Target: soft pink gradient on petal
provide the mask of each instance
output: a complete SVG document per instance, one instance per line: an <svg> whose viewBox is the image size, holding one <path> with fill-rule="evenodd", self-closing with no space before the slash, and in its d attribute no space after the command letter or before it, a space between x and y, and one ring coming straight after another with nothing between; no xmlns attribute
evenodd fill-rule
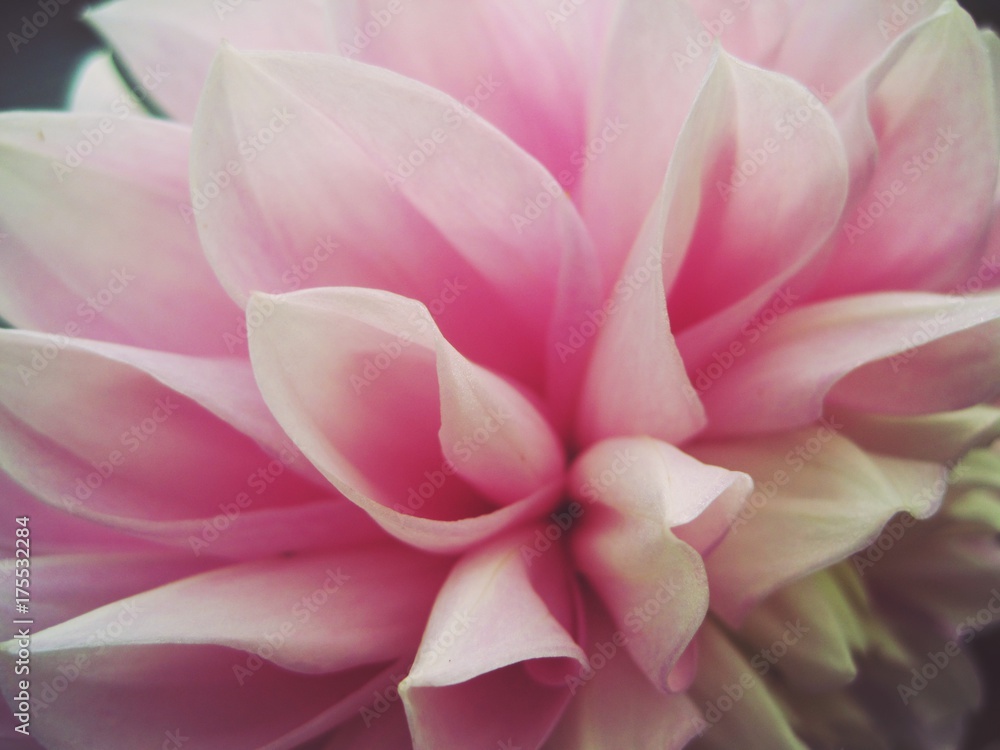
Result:
<svg viewBox="0 0 1000 750"><path fill-rule="evenodd" d="M567 39L559 33L561 25L548 14L557 11L558 3L535 0L510 0L502 4L491 0L469 0L460 4L443 0L426 0L401 9L378 35L369 38L362 28L381 12L384 18L384 3L368 0L329 3L334 8L337 48L343 55L399 72L446 92L502 130L556 175L571 168L571 158L584 141L584 70L577 62Z"/></svg>
<svg viewBox="0 0 1000 750"><path fill-rule="evenodd" d="M678 137L708 69L711 56L708 50L689 63L679 63L674 53L684 48L686 35L696 35L702 28L692 9L683 0L623 0L611 19L600 77L590 100L587 141L605 146L599 154L597 145L583 155L582 176L578 171L570 174L580 182L574 188L584 217L600 251L604 278L608 282L616 278L662 183Z"/></svg>
<svg viewBox="0 0 1000 750"><path fill-rule="evenodd" d="M571 698L565 679L578 673L587 658L575 641L582 626L574 581L565 557L554 550L540 557L523 554L533 537L524 529L466 555L456 565L439 594L412 669L400 687L416 749L427 750L444 747L472 747L491 736L537 748L548 735Z"/></svg>
<svg viewBox="0 0 1000 750"><path fill-rule="evenodd" d="M667 218L659 202L644 225L608 302L588 316L588 322L598 330L581 394L577 428L580 444L586 445L611 437L640 434L679 444L703 428L706 422L704 410L685 371L685 366L671 332L663 283L662 245ZM568 347L575 342L569 337L560 351L567 357L580 355Z"/></svg>
<svg viewBox="0 0 1000 750"><path fill-rule="evenodd" d="M207 573L104 607L33 636L33 668L41 678L53 679L59 666L76 663L81 673L76 681L33 720L33 729L48 747L71 748L82 731L93 742L114 750L147 746L168 728L179 727L196 748L292 747L354 716L373 691L382 687L392 671L404 668L419 642L420 630L447 569L447 561L388 544L287 559L263 560ZM371 598L374 588L388 594ZM5 679L5 693L10 694L11 683ZM4 661L15 658L5 649Z"/></svg>
<svg viewBox="0 0 1000 750"><path fill-rule="evenodd" d="M803 426L819 418L826 403L888 414L917 414L964 408L996 397L1000 367L1000 294L978 295L963 298L913 293L883 293L829 301L795 309L779 318L701 396L710 420L706 433L715 436L777 431Z"/></svg>
<svg viewBox="0 0 1000 750"><path fill-rule="evenodd" d="M834 102L836 108L868 109L859 134L857 122L844 136L857 140L868 128L866 180L857 181L833 241L832 256L814 295L824 298L859 292L907 289L948 292L974 275L980 264L998 175L997 93L988 53L972 18L955 3L947 3L933 17L906 34L860 82L840 96L858 100L854 103Z"/></svg>
<svg viewBox="0 0 1000 750"><path fill-rule="evenodd" d="M714 500L725 494L746 496L753 486L747 476L704 465L670 445L647 438L624 438L599 443L578 458L571 472L570 489L579 500L590 503L572 540L575 562L606 603L617 626L629 634L628 649L650 681L662 691L680 691L688 686L672 671L703 620L709 604L704 565L698 552L673 534L672 528L696 519ZM715 540L705 538L706 547Z"/></svg>
<svg viewBox="0 0 1000 750"><path fill-rule="evenodd" d="M209 258L233 297L244 303L250 291L287 292L305 285L362 286L385 289L422 301L435 312L445 333L464 353L537 389L555 391L565 378L546 346L551 326L598 294L597 266L591 242L572 203L542 166L476 114L450 127L457 103L445 94L389 71L339 58L288 54L241 54L226 48L217 58L195 128L198 135L192 157L193 189L216 194L199 213L199 230ZM330 153L330 162L301 158L303 142ZM541 194L547 203L537 217L524 207ZM267 145L253 140L261 128L275 128ZM322 256L305 279L296 269L309 267L310 256ZM560 288L568 277L574 283L573 295ZM231 179L225 170L230 163L241 173ZM490 196L488 200L468 201L468 195ZM232 179L225 189L211 183Z"/></svg>
<svg viewBox="0 0 1000 750"><path fill-rule="evenodd" d="M843 210L848 184L848 166L841 138L821 99L790 78L748 66L721 52L713 66L679 141L692 149L679 156L664 188L663 201L679 204L665 209L668 218L676 210L690 218L692 202L697 201L697 215L686 236L668 225L669 239L664 245L668 307L681 351L689 367L702 364L713 352L738 338L742 325L821 251ZM701 193L677 195L697 184Z"/></svg>
<svg viewBox="0 0 1000 750"><path fill-rule="evenodd" d="M325 3L321 0L254 0L233 4L187 0L115 0L88 10L84 17L121 55L131 75L140 82L173 118L188 122L193 119L211 62L223 40L251 49L270 50L324 51L332 46Z"/></svg>
<svg viewBox="0 0 1000 750"><path fill-rule="evenodd" d="M591 658L600 655L606 660L594 659L595 663L602 667L586 674L587 679L574 681L571 688L574 698L544 750L602 750L606 748L619 747L635 750L679 750L692 739L697 729L696 720L699 715L692 699L684 694L665 694L653 687L626 651L620 650L618 644L625 634L614 625L590 591L585 589L584 596L587 603L588 628L584 649Z"/></svg>
<svg viewBox="0 0 1000 750"><path fill-rule="evenodd" d="M393 535L426 549L455 550L496 531L552 502L561 488L563 457L553 432L529 398L497 376L463 358L439 333L425 307L416 301L371 289L332 288L302 291L281 297L255 296L250 315L260 313L263 322L251 333L251 354L257 379L266 401L286 431L327 478ZM369 374L366 364L377 360L383 367ZM505 474L493 470L503 465Z"/></svg>
<svg viewBox="0 0 1000 750"><path fill-rule="evenodd" d="M179 210L188 196L186 164L191 132L183 126L137 116L122 120L107 114L33 113L0 113L0 234L7 234L0 258L0 312L14 324L71 337L92 338L198 355L229 355L245 351L245 338L239 339L240 310L228 300L202 253L193 225L186 224Z"/></svg>

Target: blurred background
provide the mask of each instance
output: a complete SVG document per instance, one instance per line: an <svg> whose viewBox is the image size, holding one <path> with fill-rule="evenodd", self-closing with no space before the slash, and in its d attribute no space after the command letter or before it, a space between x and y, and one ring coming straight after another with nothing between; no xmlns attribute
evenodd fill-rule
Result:
<svg viewBox="0 0 1000 750"><path fill-rule="evenodd" d="M21 45L15 55L6 39L9 32L19 33L25 14L31 15L39 10L37 0L0 0L0 81L0 109L60 108L64 102L69 80L74 67L83 55L100 46L100 41L77 19L81 9L93 3L82 0L59 0L59 11L29 44ZM972 646L982 668L986 691L983 709L971 725L966 750L1000 750L1000 632L994 632L992 636L976 638ZM1000 0L960 0L960 4L969 10L981 25L988 25L1000 31Z"/></svg>

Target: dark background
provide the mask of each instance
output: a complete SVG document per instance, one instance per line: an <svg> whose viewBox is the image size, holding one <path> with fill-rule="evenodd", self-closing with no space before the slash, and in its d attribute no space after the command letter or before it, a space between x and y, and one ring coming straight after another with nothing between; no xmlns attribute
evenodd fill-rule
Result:
<svg viewBox="0 0 1000 750"><path fill-rule="evenodd" d="M69 76L76 61L86 52L99 46L99 41L77 18L79 11L89 3L79 0L69 0L28 44L20 46L16 55L7 39L8 32L20 33L23 14L31 15L39 10L38 0L0 0L0 109L60 108L64 102ZM973 642L973 649L982 664L986 687L986 704L971 728L967 750L1000 750L1000 632L994 632L992 636L979 638ZM1000 31L1000 0L968 0L960 3L972 13L981 25L991 25Z"/></svg>

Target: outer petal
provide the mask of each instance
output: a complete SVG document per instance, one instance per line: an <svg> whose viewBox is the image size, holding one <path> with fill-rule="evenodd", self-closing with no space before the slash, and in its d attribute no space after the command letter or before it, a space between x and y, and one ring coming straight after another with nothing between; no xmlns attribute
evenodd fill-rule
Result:
<svg viewBox="0 0 1000 750"><path fill-rule="evenodd" d="M702 622L709 603L703 564L697 551L674 535L671 528L695 520L709 504L724 494L748 495L752 486L748 477L701 464L669 445L649 439L618 439L597 444L577 460L571 472L571 488L576 496L594 504L572 537L575 560L607 605L616 626L628 634L628 647L640 668L654 685L664 691L684 690L683 674L671 672Z"/></svg>
<svg viewBox="0 0 1000 750"><path fill-rule="evenodd" d="M779 51L771 59L760 62L804 82L812 88L836 93L876 62L886 49L909 30L931 15L943 4L943 0L924 0L903 7L897 0L844 0L835 4L810 1L789 3L792 11ZM838 64L832 66L829 61L835 58Z"/></svg>
<svg viewBox="0 0 1000 750"><path fill-rule="evenodd" d="M584 381L577 420L577 431L580 444L586 446L603 439L626 435L643 434L675 444L681 443L705 426L704 410L690 381L670 329L663 284L662 245L667 217L659 202L642 229L610 300L569 331L559 350L563 357L578 356L583 332L596 331L596 340Z"/></svg>
<svg viewBox="0 0 1000 750"><path fill-rule="evenodd" d="M735 627L753 606L781 587L841 560L870 544L893 515L905 511L918 518L926 518L938 509L944 489L943 468L936 464L866 454L825 426L813 431L802 431L772 438L699 445L688 449L699 459L745 471L753 477L758 488L722 543L706 558L713 609Z"/></svg>
<svg viewBox="0 0 1000 750"><path fill-rule="evenodd" d="M232 3L195 0L113 0L89 10L84 17L121 55L133 77L155 91L155 97L172 117L186 121L193 119L212 59L223 39L249 49L321 51L327 48L327 16L322 0L298 0L293 3L271 0Z"/></svg>
<svg viewBox="0 0 1000 750"><path fill-rule="evenodd" d="M131 115L132 111L124 104L101 115L54 113L4 113L0 118L0 233L9 235L0 248L0 312L15 325L76 337L94 338L200 355L220 355L243 350L246 338L239 335L240 312L227 298L203 256L193 225L187 224L181 212L187 193L186 163L190 132L179 126Z"/></svg>
<svg viewBox="0 0 1000 750"><path fill-rule="evenodd" d="M841 216L848 187L848 163L837 127L820 99L791 78L749 67L720 52L685 126L659 199L665 204L664 273L671 319L684 360L693 368L704 364L716 349L728 347L745 332L744 324L778 292L787 297L790 280L817 256Z"/></svg>
<svg viewBox="0 0 1000 750"><path fill-rule="evenodd" d="M438 598L411 672L399 687L407 711L415 747L421 750L448 747L491 747L507 739L515 746L539 747L555 725L571 697L565 686L588 662L574 638L579 626L575 585L561 555L551 551L538 560L518 552L531 537L526 530L467 555L455 567Z"/></svg>
<svg viewBox="0 0 1000 750"><path fill-rule="evenodd" d="M725 49L739 59L766 67L773 58L780 44L785 40L793 15L792 3L787 0L689 0L705 29L689 39L684 53L690 55L714 36L719 37ZM814 35L817 29L810 29Z"/></svg>
<svg viewBox="0 0 1000 750"><path fill-rule="evenodd" d="M1 331L0 340L0 464L20 484L48 503L144 537L216 555L241 557L310 546L374 532L372 524L326 486L282 433L259 397L247 362L199 359L90 342L73 342L60 349L53 337L18 331ZM274 526L275 515L312 521L303 527Z"/></svg>
<svg viewBox="0 0 1000 750"><path fill-rule="evenodd" d="M43 690L36 697L47 705L35 713L32 729L48 748L76 748L79 736L110 750L161 745L165 727L175 728L190 739L186 747L222 750L252 747L292 748L353 715L384 676L412 654L447 562L394 547L381 546L318 556L267 560L203 574L106 607L33 636L32 668L40 687L73 664L77 677L66 690L47 700ZM12 698L15 645L9 641L3 648L5 696Z"/></svg>
<svg viewBox="0 0 1000 750"><path fill-rule="evenodd" d="M864 78L840 97L857 100L856 109L866 107L869 133L847 132L845 138L867 140L866 180L856 181L820 285L814 294L825 298L844 294L889 289L952 291L974 277L980 264L997 182L998 144L997 94L988 54L972 18L954 2L948 0L934 16L905 35ZM943 202L942 194L953 198Z"/></svg>
<svg viewBox="0 0 1000 750"><path fill-rule="evenodd" d="M813 304L773 318L772 325L757 329L755 343L741 358L729 357L730 368L700 391L709 417L708 433L715 435L773 431L798 427L818 419L826 403L851 409L892 414L916 414L965 408L995 398L1000 380L1000 295L994 293L960 298L916 293L886 293Z"/></svg>
<svg viewBox="0 0 1000 750"><path fill-rule="evenodd" d="M439 91L381 69L337 58L300 55L240 55L230 49L219 54L195 130L199 134L192 158L195 207L206 252L233 296L243 302L251 291L285 292L306 286L361 286L385 289L419 300L433 310L450 340L470 356L541 389L556 357L545 349L550 327L575 305L590 304L590 287L596 295L596 266L590 242L572 204L545 169L495 129ZM574 295L560 288L573 273Z"/></svg>
<svg viewBox="0 0 1000 750"><path fill-rule="evenodd" d="M559 33L569 24L558 21L558 2L519 0L501 3L490 0L473 0L457 5L447 0L426 0L408 7L398 3L392 9L375 0L354 0L333 3L339 48L343 55L388 68L431 85L458 99L491 122L549 168L554 176L570 170L573 152L579 153L584 139L584 71L578 65L566 35ZM377 35L369 35L364 27L374 20L383 28Z"/></svg>
<svg viewBox="0 0 1000 750"><path fill-rule="evenodd" d="M662 183L673 148L709 65L709 49L697 47L698 56L689 59L678 51L684 49L686 35L695 35L702 29L691 7L681 0L627 0L618 4L608 39L598 88L593 92L588 125L588 144L596 144L579 159L585 167L578 189L581 210L601 252L601 261L606 281L616 278Z"/></svg>
<svg viewBox="0 0 1000 750"><path fill-rule="evenodd" d="M415 545L430 549L458 549L476 541L553 500L561 485L563 456L554 433L529 399L503 379L463 358L440 334L423 304L377 290L340 288L303 291L282 297L255 296L251 316L260 311L262 322L251 334L251 355L261 392L279 421L326 477L391 533Z"/></svg>
<svg viewBox="0 0 1000 750"><path fill-rule="evenodd" d="M30 613L34 633L51 627L113 602L128 598L169 583L208 570L212 564L187 554L139 554L33 555L31 563L31 594ZM0 577L13 580L16 563L14 559L0 560ZM11 597L0 606L7 623L19 618ZM31 519L29 525L33 538L40 538L42 532ZM22 506L19 511L26 514L28 510Z"/></svg>
<svg viewBox="0 0 1000 750"><path fill-rule="evenodd" d="M594 666L585 676L586 680L575 681L570 688L574 698L549 742L544 746L545 750L604 750L608 748L628 748L632 750L680 750L695 734L699 714L691 698L683 694L665 694L652 687L633 661L617 649L627 634L616 629L593 595L585 592L588 604L588 635L585 648Z"/></svg>

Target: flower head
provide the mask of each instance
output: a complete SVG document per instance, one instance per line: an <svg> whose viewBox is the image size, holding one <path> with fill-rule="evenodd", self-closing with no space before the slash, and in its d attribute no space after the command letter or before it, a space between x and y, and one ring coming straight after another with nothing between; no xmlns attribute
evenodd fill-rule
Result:
<svg viewBox="0 0 1000 750"><path fill-rule="evenodd" d="M81 73L70 112L0 114L0 311L17 329L0 331L0 454L6 505L33 539L31 698L19 698L17 638L4 644L3 694L45 748L97 747L274 748L600 748L912 746L952 747L974 687L959 643L943 646L955 668L918 702L896 686L971 605L990 607L998 574L995 454L983 448L1000 435L1000 292L996 291L999 41L951 1L906 4L716 0L331 2L114 0L89 12L135 84L127 89L104 53ZM153 101L170 119L143 113Z"/></svg>

